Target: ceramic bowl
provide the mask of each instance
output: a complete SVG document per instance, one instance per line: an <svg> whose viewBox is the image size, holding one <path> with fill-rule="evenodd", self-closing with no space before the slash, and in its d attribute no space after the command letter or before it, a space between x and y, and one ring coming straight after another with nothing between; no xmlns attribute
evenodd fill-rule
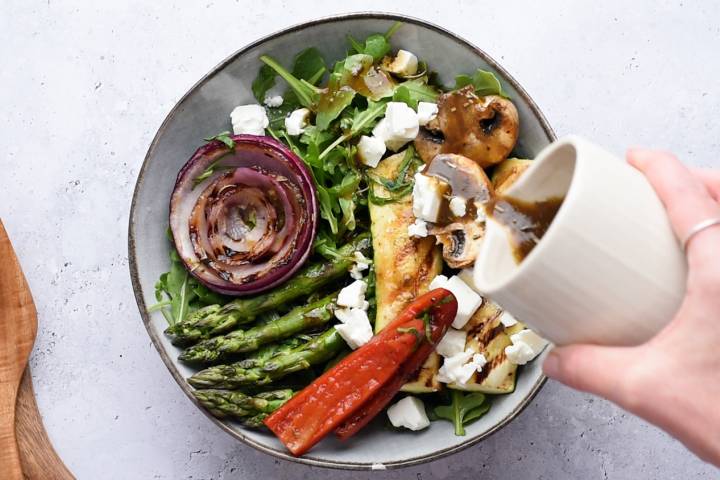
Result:
<svg viewBox="0 0 720 480"><path fill-rule="evenodd" d="M186 379L193 371L177 361L178 351L162 333L167 324L161 314L150 314L147 309L154 303L154 285L159 275L168 269L169 243L166 236L169 197L178 171L206 137L229 128L229 112L237 105L255 102L250 87L260 65L259 56L268 53L287 66L299 50L308 46L318 47L329 61L345 56L347 33L360 38L376 32L384 32L396 21L405 22L393 38L393 45L412 51L427 62L445 84L451 85L456 74L474 72L478 67L495 72L519 110L521 129L516 155L532 158L554 139L554 134L538 108L518 83L501 67L483 51L448 31L425 21L403 16L380 13L359 13L325 18L288 28L247 45L222 62L190 89L170 112L152 142L139 175L132 202L129 230L129 257L132 282L140 312L149 334L170 372L190 399L195 402ZM382 420L378 419L355 438L343 444L328 438L300 459L290 456L278 440L268 433L246 429L233 422L211 418L214 423L234 437L266 453L282 458L308 464L347 469L382 469L413 465L446 456L479 442L511 421L527 405L543 384L540 359L520 369L515 393L496 398L489 413L468 427L466 436L455 436L450 422L438 421L422 432L397 432L386 429Z"/></svg>

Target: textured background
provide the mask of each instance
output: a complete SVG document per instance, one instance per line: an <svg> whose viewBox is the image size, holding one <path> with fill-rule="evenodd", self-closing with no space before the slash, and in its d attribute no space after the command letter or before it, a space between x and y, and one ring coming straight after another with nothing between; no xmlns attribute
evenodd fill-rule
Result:
<svg viewBox="0 0 720 480"><path fill-rule="evenodd" d="M31 361L40 409L56 449L79 478L98 479L296 479L308 476L318 479L506 479L672 479L708 479L720 477L719 471L703 464L665 434L609 404L549 382L530 407L508 427L480 445L452 457L423 466L377 474L343 473L278 461L230 439L194 408L168 374L142 326L131 291L127 266L126 230L132 187L148 145L167 112L186 90L214 65L246 43L285 26L337 12L384 9L429 19L471 40L503 64L530 92L559 134L583 134L618 152L634 144L670 148L690 164L720 167L720 112L719 7L715 2L622 1L586 2L561 1L527 2L421 1L206 1L138 0L117 2L42 0L0 0L0 178L0 214L15 244L37 301L41 326Z"/></svg>

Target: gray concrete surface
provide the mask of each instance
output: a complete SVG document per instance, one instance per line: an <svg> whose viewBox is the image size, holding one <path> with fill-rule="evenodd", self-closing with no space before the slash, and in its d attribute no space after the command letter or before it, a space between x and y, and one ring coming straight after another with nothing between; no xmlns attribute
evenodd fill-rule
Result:
<svg viewBox="0 0 720 480"><path fill-rule="evenodd" d="M167 373L142 326L130 288L126 244L126 226L133 184L152 136L175 101L210 68L247 42L280 28L330 13L373 9L407 13L434 21L473 41L499 60L531 93L560 135L573 132L588 136L619 152L629 145L649 145L672 149L691 164L720 167L720 56L720 6L714 2L608 0L604 2L549 1L539 2L408 1L205 1L139 0L119 2L52 0L0 0L0 214L13 238L36 298L41 326L31 361L40 409L57 450L80 479L342 479L359 478L396 479L708 479L720 477L720 472L701 462L663 433L606 402L550 383L518 420L476 448L434 463L393 472L360 474L310 468L273 459L235 441L217 429L193 407Z"/></svg>

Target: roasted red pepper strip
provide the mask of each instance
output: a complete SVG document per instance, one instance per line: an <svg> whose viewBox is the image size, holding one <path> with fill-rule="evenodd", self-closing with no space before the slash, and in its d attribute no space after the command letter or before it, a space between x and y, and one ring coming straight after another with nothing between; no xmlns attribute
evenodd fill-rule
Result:
<svg viewBox="0 0 720 480"><path fill-rule="evenodd" d="M412 358L417 361L414 355L423 345L429 343L425 339L425 325L423 320L417 317L426 311L435 312L432 307L449 305L453 313L449 322L442 321L446 330L457 308L457 302L448 290L437 289L419 297L367 344L353 352L296 395L279 409L265 419L264 423L285 445L294 456L302 455L329 433L342 424L356 412L386 384L394 378L404 362ZM426 358L432 348L425 353ZM435 322L433 317L431 325Z"/></svg>
<svg viewBox="0 0 720 480"><path fill-rule="evenodd" d="M359 431L387 406L404 384L411 380L426 360L437 344L443 337L455 317L457 309L457 301L452 301L432 307L431 312L432 317L430 337L432 343L425 341L419 347L401 366L392 378L382 388L335 431L336 435L343 440L347 439Z"/></svg>

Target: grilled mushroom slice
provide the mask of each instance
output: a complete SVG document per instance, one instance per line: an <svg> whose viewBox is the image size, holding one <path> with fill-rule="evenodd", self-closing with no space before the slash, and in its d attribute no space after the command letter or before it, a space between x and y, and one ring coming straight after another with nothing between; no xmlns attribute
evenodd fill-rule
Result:
<svg viewBox="0 0 720 480"><path fill-rule="evenodd" d="M469 267L473 264L479 252L481 241L484 236L486 226L471 219L451 223L446 225L435 225L428 229L428 233L435 236L437 243L442 245L442 252L444 260L451 268L458 269Z"/></svg>
<svg viewBox="0 0 720 480"><path fill-rule="evenodd" d="M466 157L454 154L440 154L435 156L431 163L427 166L424 173L429 176L434 176L449 184L452 196L462 198L466 203L465 215L459 217L453 214L448 204L443 206L439 222L428 229L429 234L435 235L437 243L442 244L444 260L453 268L462 268L470 266L474 261L478 253L485 230L484 221L478 221L478 218L484 218L484 215L478 216L478 209L484 209L484 204L488 202L494 194L492 184L482 168L477 163Z"/></svg>
<svg viewBox="0 0 720 480"><path fill-rule="evenodd" d="M441 95L438 102L439 108L438 115L435 121L422 128L415 141L415 147L422 159L429 164L438 153L456 153L469 158L485 168L503 161L515 146L519 131L519 118L517 110L511 101L497 95L477 96L471 84L460 89Z"/></svg>

